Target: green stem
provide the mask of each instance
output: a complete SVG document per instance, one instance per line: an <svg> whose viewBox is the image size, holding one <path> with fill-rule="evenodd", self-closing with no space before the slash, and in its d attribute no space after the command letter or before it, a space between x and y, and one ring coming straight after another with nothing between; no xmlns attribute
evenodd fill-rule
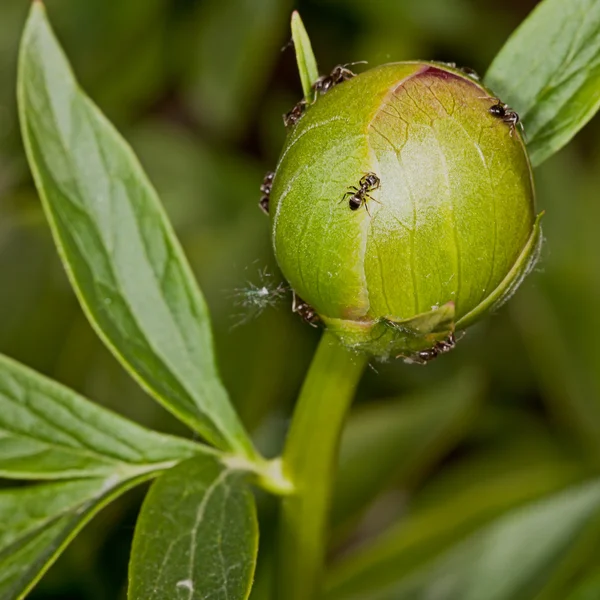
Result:
<svg viewBox="0 0 600 600"><path fill-rule="evenodd" d="M339 440L346 414L367 361L366 356L355 354L342 345L334 335L325 331L301 390L283 455L283 471L294 487L294 491L282 501L279 582L279 598L287 600L312 600L318 597L326 549L328 512L337 462Z"/></svg>

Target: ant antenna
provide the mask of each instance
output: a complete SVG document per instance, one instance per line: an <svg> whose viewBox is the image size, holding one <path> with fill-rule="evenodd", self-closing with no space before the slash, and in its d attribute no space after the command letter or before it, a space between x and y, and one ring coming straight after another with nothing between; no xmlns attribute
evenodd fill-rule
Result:
<svg viewBox="0 0 600 600"><path fill-rule="evenodd" d="M294 43L293 38L290 38L286 44L283 47L282 46L280 51L283 52L284 52L289 48L294 46Z"/></svg>

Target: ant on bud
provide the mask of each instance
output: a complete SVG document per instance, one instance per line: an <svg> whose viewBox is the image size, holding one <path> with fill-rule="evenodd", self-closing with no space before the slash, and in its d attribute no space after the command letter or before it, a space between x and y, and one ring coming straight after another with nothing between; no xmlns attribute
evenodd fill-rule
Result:
<svg viewBox="0 0 600 600"><path fill-rule="evenodd" d="M517 125L521 128L521 129L524 134L524 127L517 112L512 109L506 104L496 97L480 97L483 98L492 100L494 103L488 110L489 113L503 122L508 124L510 128L510 136L512 137Z"/></svg>
<svg viewBox="0 0 600 600"><path fill-rule="evenodd" d="M314 309L308 304L304 301L292 290L293 295L292 312L297 314L307 323L316 328L320 322L320 318Z"/></svg>
<svg viewBox="0 0 600 600"><path fill-rule="evenodd" d="M460 71L467 76L474 80L479 81L481 78L479 74L473 69L469 67L465 66L457 66L457 63L453 62L444 62L440 61L440 63L451 68L456 69Z"/></svg>
<svg viewBox="0 0 600 600"><path fill-rule="evenodd" d="M365 63L367 61L356 61L358 62L349 63L342 65L336 65L329 75L319 77L312 86L315 93L314 103L320 94L326 94L331 88L356 76L356 74L347 68L352 65ZM287 113L283 116L283 120L286 127L292 127L299 121L304 114L308 106L307 99L302 99Z"/></svg>
<svg viewBox="0 0 600 600"><path fill-rule="evenodd" d="M259 207L265 214L269 215L269 207L270 195L272 187L272 184L275 173L269 170L266 174L260 187L260 191L261 191L263 195L259 202Z"/></svg>
<svg viewBox="0 0 600 600"><path fill-rule="evenodd" d="M296 124L304 114L306 110L307 106L307 101L304 99L302 99L287 113L283 115L283 119L285 127L290 127Z"/></svg>
<svg viewBox="0 0 600 600"><path fill-rule="evenodd" d="M405 361L409 363L415 363L425 365L436 358L441 354L444 354L451 351L456 345L456 338L453 332L444 340L438 341L430 348L417 352L414 356L406 357L402 355L395 356L398 358L405 358Z"/></svg>
<svg viewBox="0 0 600 600"><path fill-rule="evenodd" d="M356 61L358 62L347 63L343 65L337 65L328 76L320 76L315 82L312 87L316 94L324 94L330 90L333 87L356 76L356 74L347 67L357 64L366 64L366 61Z"/></svg>
<svg viewBox="0 0 600 600"><path fill-rule="evenodd" d="M369 172L360 179L358 187L356 186L352 186L344 194L341 201L345 200L349 197L348 202L350 209L354 211L358 210L363 204L369 216L371 216L366 200L368 199L379 202L369 194L380 187L380 179L375 173Z"/></svg>

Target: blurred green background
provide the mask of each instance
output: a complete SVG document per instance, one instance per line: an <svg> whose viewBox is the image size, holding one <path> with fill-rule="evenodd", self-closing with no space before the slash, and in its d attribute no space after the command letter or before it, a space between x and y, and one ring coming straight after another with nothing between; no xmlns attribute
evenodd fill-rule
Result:
<svg viewBox="0 0 600 600"><path fill-rule="evenodd" d="M510 33L537 3L532 0L381 0L369 3L359 0L182 0L47 0L48 13L85 89L133 145L166 206L211 308L218 356L223 377L245 422L266 454L277 453L291 408L320 334L291 314L289 297L255 317L239 304L248 285L275 285L281 280L271 255L267 220L257 207L261 178L276 162L285 133L281 117L301 96L292 49L288 48L290 10L299 8L323 73L340 63L367 59L369 65L414 58L454 61L483 72ZM477 524L521 503L600 473L600 131L597 118L574 141L537 171L538 208L547 210L543 222L546 241L542 261L514 299L493 317L469 331L453 353L423 368L396 363L374 364L365 377L345 436L332 522L332 559L346 555L391 524L433 514L443 524L462 515L471 527L451 533L454 542ZM0 350L123 414L153 428L189 435L173 418L140 391L98 341L80 311L60 265L25 163L15 112L14 88L18 42L29 3L25 0L0 1ZM30 597L94 600L124 598L128 551L143 490L139 488L112 505L90 524L49 572ZM273 503L261 497L261 556L255 598L262 598L268 576L268 556L275 513ZM593 553L581 557L561 583L569 590L595 570Z"/></svg>

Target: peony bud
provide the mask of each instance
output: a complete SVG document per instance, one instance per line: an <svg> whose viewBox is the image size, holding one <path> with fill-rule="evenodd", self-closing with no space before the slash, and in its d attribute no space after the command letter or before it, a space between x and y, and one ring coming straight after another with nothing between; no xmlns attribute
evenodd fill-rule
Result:
<svg viewBox="0 0 600 600"><path fill-rule="evenodd" d="M411 62L389 64L374 68L338 85L316 99L290 129L272 184L269 208L275 254L281 270L297 294L314 309L326 326L347 345L382 358L398 355L409 356L434 346L502 304L516 289L536 261L541 241L539 219L535 217L532 173L522 136L509 109L473 78L458 70L438 63Z"/></svg>

